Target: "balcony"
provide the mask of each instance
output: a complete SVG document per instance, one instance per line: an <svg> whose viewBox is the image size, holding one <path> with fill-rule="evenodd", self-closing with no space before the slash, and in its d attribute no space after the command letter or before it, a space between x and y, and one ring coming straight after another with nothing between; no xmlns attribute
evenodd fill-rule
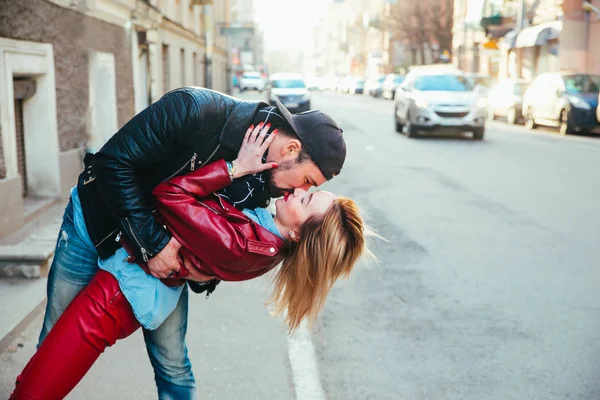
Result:
<svg viewBox="0 0 600 400"><path fill-rule="evenodd" d="M199 5L203 6L204 5L211 5L215 2L212 0L190 0L190 6Z"/></svg>

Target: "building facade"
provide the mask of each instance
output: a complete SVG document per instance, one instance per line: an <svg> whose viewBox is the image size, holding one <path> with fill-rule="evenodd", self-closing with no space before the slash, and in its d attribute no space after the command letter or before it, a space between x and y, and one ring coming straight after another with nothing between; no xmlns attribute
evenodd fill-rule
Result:
<svg viewBox="0 0 600 400"><path fill-rule="evenodd" d="M456 66L466 71L484 74L496 78L512 77L517 78L533 79L541 73L555 71L568 71L584 73L600 74L600 54L594 46L594 38L600 37L600 0L590 0L591 8L586 10L580 0L529 0L513 1L497 0L491 1L455 0L454 46L454 62Z"/></svg>
<svg viewBox="0 0 600 400"><path fill-rule="evenodd" d="M216 33L217 23L210 18L227 21L227 3L192 0L34 0L22 1L0 0L0 196L3 206L0 210L0 236L13 232L38 215L57 199L66 198L80 173L85 152L95 152L123 125L138 112L157 100L167 91L186 85L206 86L221 91L227 91L227 49L225 39Z"/></svg>

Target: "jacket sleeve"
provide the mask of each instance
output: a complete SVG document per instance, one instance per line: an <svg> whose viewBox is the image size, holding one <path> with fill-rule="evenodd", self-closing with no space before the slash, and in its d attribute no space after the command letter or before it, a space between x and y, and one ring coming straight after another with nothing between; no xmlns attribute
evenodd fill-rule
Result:
<svg viewBox="0 0 600 400"><path fill-rule="evenodd" d="M196 170L185 175L175 177L158 185L153 191L156 202L159 206L168 206L169 202L181 200L196 199L200 197L205 197L231 184L231 180L224 160L219 160L206 165Z"/></svg>
<svg viewBox="0 0 600 400"><path fill-rule="evenodd" d="M203 203L202 198L226 186L231 183L224 160L219 160L188 174L176 177L157 186L153 192L160 217L185 249L201 260L202 271L214 275L223 280L239 280L236 273L249 270L258 261L264 262L278 253L273 244L248 239L248 233L236 228L236 225L222 215L222 211L214 209L209 205ZM236 218L230 214L229 218Z"/></svg>
<svg viewBox="0 0 600 400"><path fill-rule="evenodd" d="M97 181L104 200L145 261L159 253L170 240L171 234L153 217L152 210L154 206L152 197L145 194L140 184L140 171L150 166L182 152L187 147L191 137L202 128L203 117L201 107L195 97L185 89L179 89L168 93L159 100L138 114L120 129L100 150L94 157L92 164Z"/></svg>

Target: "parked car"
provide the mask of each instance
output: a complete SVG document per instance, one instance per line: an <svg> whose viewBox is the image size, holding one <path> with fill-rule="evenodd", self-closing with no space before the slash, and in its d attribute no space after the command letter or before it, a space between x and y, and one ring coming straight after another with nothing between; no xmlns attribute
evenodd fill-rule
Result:
<svg viewBox="0 0 600 400"><path fill-rule="evenodd" d="M260 73L258 72L244 72L240 81L240 91L251 90L257 90L261 93L265 88L265 83Z"/></svg>
<svg viewBox="0 0 600 400"><path fill-rule="evenodd" d="M319 89L322 90L326 90L335 91L339 80L339 78L332 76L328 76L330 77L324 77L320 78Z"/></svg>
<svg viewBox="0 0 600 400"><path fill-rule="evenodd" d="M505 79L500 81L490 89L487 95L487 107L489 119L494 120L497 116L506 117L508 123L515 124L523 119L522 111L524 94L530 84L529 81L521 79Z"/></svg>
<svg viewBox="0 0 600 400"><path fill-rule="evenodd" d="M388 99L394 100L395 96L396 90L400 84L404 81L404 76L397 74L390 74L386 76L386 77L382 85L382 97Z"/></svg>
<svg viewBox="0 0 600 400"><path fill-rule="evenodd" d="M273 74L269 78L269 82L267 86L267 99L270 104L274 106L277 99L283 103L292 113L297 113L310 110L311 98L310 93L306 85L302 76L298 74L284 73Z"/></svg>
<svg viewBox="0 0 600 400"><path fill-rule="evenodd" d="M344 76L339 80L337 84L336 91L337 91L341 93L348 93L350 84L354 78L353 76Z"/></svg>
<svg viewBox="0 0 600 400"><path fill-rule="evenodd" d="M382 93L382 85L385 80L385 75L381 76L373 76L368 78L365 83L364 94L369 95L375 97L380 97Z"/></svg>
<svg viewBox="0 0 600 400"><path fill-rule="evenodd" d="M598 101L598 105L596 111L596 116L598 121L600 122L600 94L599 92Z"/></svg>
<svg viewBox="0 0 600 400"><path fill-rule="evenodd" d="M405 80L396 91L395 100L394 122L396 131L401 132L405 131L408 137L417 137L421 131L441 131L458 132L471 131L475 140L483 140L485 129L485 99L475 90L472 82L461 71L425 70L416 70L408 73Z"/></svg>
<svg viewBox="0 0 600 400"><path fill-rule="evenodd" d="M365 78L355 77L349 82L348 89L348 93L353 94L362 94L364 90L365 82Z"/></svg>
<svg viewBox="0 0 600 400"><path fill-rule="evenodd" d="M489 76L477 73L465 73L465 75L472 83L476 91L478 91L483 94L487 95L489 90L492 85L492 80Z"/></svg>
<svg viewBox="0 0 600 400"><path fill-rule="evenodd" d="M523 106L523 112L526 119L526 127L533 129L540 125L557 126L562 135L580 132L599 132L600 126L596 113L598 105L598 95L600 88L600 76L596 75L565 73L545 73L538 76L527 90L524 97Z"/></svg>

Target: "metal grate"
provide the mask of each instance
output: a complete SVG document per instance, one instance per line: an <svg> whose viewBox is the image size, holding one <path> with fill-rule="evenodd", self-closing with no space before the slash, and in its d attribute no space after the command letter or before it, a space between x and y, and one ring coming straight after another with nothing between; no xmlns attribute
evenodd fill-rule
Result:
<svg viewBox="0 0 600 400"><path fill-rule="evenodd" d="M468 115L468 112L444 112L436 111L436 114L441 117L446 118L463 118Z"/></svg>

